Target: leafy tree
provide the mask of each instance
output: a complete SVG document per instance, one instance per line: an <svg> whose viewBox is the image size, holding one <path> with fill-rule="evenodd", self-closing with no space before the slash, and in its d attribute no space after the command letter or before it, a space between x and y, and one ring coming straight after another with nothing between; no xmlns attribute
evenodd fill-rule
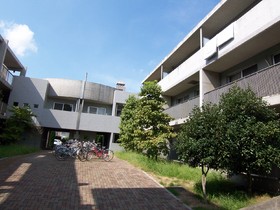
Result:
<svg viewBox="0 0 280 210"><path fill-rule="evenodd" d="M224 117L225 130L223 133L223 144L222 167L230 173L237 174L242 173L246 173L248 178L248 191L251 192L252 188L252 173L268 173L271 171L273 164L280 166L280 125L278 115L273 109L269 108L262 98L257 97L253 91L248 88L245 90L235 86L227 93L222 95L219 106Z"/></svg>
<svg viewBox="0 0 280 210"><path fill-rule="evenodd" d="M169 124L171 117L167 114L163 113L163 109L164 101L161 96L161 89L157 82L153 81L154 82L145 82L141 89L139 95L139 99L133 98L135 99L129 98L124 108L121 116L120 135L120 140L123 146L132 150L139 152L143 152L150 158L158 159L157 158L160 153L167 154L169 150L168 139L174 138L175 134L173 133L172 128Z"/></svg>
<svg viewBox="0 0 280 210"><path fill-rule="evenodd" d="M136 151L136 144L134 136L135 136L135 131L137 127L135 119L136 112L138 104L138 100L134 95L130 95L128 99L127 98L126 103L122 110L121 116L121 120L119 128L120 128L120 136L119 140L124 148L124 149L132 151Z"/></svg>
<svg viewBox="0 0 280 210"><path fill-rule="evenodd" d="M18 142L21 138L24 132L28 130L33 130L31 129L35 128L32 118L34 116L35 116L31 111L29 107L22 107L24 108L14 106L13 107L10 111L12 114L6 121L4 125L4 129L3 132L0 136L0 143L3 144L8 144Z"/></svg>
<svg viewBox="0 0 280 210"><path fill-rule="evenodd" d="M220 169L220 155L221 151L218 150L221 144L222 139L221 138L223 130L223 122L222 118L220 114L220 110L218 106L213 104L205 104L201 107L195 107L192 112L185 124L182 127L179 133L175 146L180 159L192 166L196 167L199 166L201 167L202 175L202 186L204 198L206 198L206 180L207 174L210 168L215 169Z"/></svg>
<svg viewBox="0 0 280 210"><path fill-rule="evenodd" d="M194 166L199 165L202 167L202 174L206 177L209 168L226 170L229 174L235 174L246 173L248 178L248 189L250 193L252 189L252 180L251 176L253 173L270 172L273 165L280 166L280 124L278 115L274 110L269 108L265 102L260 98L256 97L253 91L249 89L244 90L235 86L227 93L223 94L218 105L205 104L200 108L195 108L192 112L189 118L179 133L176 148L180 156L185 162L189 162ZM206 192L203 188L204 196L206 196ZM203 169L206 165L206 170Z"/></svg>

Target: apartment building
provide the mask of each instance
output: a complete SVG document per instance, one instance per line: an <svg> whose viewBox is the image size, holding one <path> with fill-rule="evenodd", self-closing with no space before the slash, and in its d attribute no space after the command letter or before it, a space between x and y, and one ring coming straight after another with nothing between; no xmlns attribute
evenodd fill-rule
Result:
<svg viewBox="0 0 280 210"><path fill-rule="evenodd" d="M117 83L117 87L111 87L104 85L86 81L61 79L39 79L20 76L16 76L13 80L13 88L9 96L8 106L19 106L21 107L28 106L36 116L34 121L41 131L37 135L33 133L28 135L26 139L30 141L35 142L43 148L47 148L52 146L52 141L54 137L66 138L67 139L91 140L99 141L105 147L115 150L119 150L120 148L117 143L119 130L120 116L121 112L126 100L131 93L125 92L125 88L124 83Z"/></svg>
<svg viewBox="0 0 280 210"><path fill-rule="evenodd" d="M7 110L7 106L9 97L12 90L12 86L14 75L18 75L25 76L26 72L26 70L14 54L13 52L8 45L8 41L6 40L0 35L0 118L1 124L4 122L2 121L6 119Z"/></svg>
<svg viewBox="0 0 280 210"><path fill-rule="evenodd" d="M172 116L175 120L169 123L176 128L180 126L186 119L195 105L199 106L204 102L212 102L217 103L222 93L226 92L231 87L235 84L241 87L245 88L249 86L259 97L263 97L269 104L279 110L280 104L280 0L245 0L241 1L231 0L222 0L205 18L201 20L183 40L176 46L174 50L161 61L158 65L142 82L157 80L163 91L163 96L166 100L167 104L165 112Z"/></svg>
<svg viewBox="0 0 280 210"><path fill-rule="evenodd" d="M197 24L192 30L175 48L171 53L167 55L149 75L145 78L143 82L157 80L162 89L164 97L167 103L165 112L174 118L170 123L176 130L183 124L195 106L200 106L205 102L210 102L217 103L221 95L229 90L234 84L244 88L250 87L255 92L257 96L261 97L268 102L269 106L273 107L280 112L280 0L222 0L208 15ZM280 187L279 184L280 168L273 168L269 178L258 175L254 177L254 185L256 188L269 190L273 192L279 192Z"/></svg>
<svg viewBox="0 0 280 210"><path fill-rule="evenodd" d="M88 140L94 140L98 141L104 146L113 150L120 150L121 148L117 142L118 138L120 118L121 112L126 100L131 93L125 92L125 84L122 82L117 82L116 87L112 87L87 81L60 79L39 79L26 77L26 70L10 48L7 41L0 36L0 62L1 66L0 79L0 128L10 114L8 110L13 106L19 106L21 107L28 106L37 117L32 118L39 129L38 132L28 133L24 136L26 143L43 148L48 148L52 146L52 142L54 138L58 138Z"/></svg>

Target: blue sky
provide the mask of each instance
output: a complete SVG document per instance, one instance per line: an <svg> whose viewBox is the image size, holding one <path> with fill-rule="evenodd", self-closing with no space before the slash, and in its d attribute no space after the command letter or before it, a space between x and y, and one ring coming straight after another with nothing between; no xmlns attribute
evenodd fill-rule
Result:
<svg viewBox="0 0 280 210"><path fill-rule="evenodd" d="M141 86L141 82L177 45L203 17L209 13L220 0L23 0L0 0L1 5L0 26L0 34L9 40L9 44L16 54L23 65L27 67L27 76L37 78L62 78L78 80L86 79L84 74L88 73L88 81L104 84L114 87L117 81L122 81L126 83L126 90L130 92L138 92Z"/></svg>

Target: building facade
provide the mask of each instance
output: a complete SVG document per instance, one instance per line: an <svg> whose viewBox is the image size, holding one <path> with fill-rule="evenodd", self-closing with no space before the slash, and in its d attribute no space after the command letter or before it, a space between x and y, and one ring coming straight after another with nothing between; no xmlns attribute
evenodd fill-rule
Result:
<svg viewBox="0 0 280 210"><path fill-rule="evenodd" d="M104 146L111 149L116 150L120 149L117 143L119 130L120 117L121 111L130 93L124 91L124 83L119 83L116 88L86 81L59 79L39 79L20 76L15 76L13 83L13 90L11 91L8 103L8 107L15 106L23 107L28 106L36 116L34 121L41 131L38 136L32 134L25 138L40 143L41 148L47 148L52 146L53 138L77 139L87 141L97 140Z"/></svg>
<svg viewBox="0 0 280 210"><path fill-rule="evenodd" d="M177 127L184 122L192 110L194 106L200 106L205 102L212 102L217 103L222 93L224 93L235 84L241 87L247 88L249 86L256 94L264 99L272 106L279 109L280 101L280 1L276 0L247 0L243 1L227 0L222 0L177 46L142 82L148 81L157 80L163 91L163 96L167 102L167 106L165 112L176 119L169 124Z"/></svg>
<svg viewBox="0 0 280 210"><path fill-rule="evenodd" d="M116 87L112 87L87 81L60 79L39 79L26 77L26 70L9 47L8 42L0 36L0 62L1 66L0 79L0 113L1 127L10 114L8 110L13 106L25 107L29 107L35 115L33 119L38 129L38 132L24 134L25 143L38 147L45 148L49 148L53 146L53 139L57 138L87 140L91 141L94 140L100 143L104 146L113 150L118 150L122 149L117 142L119 134L120 115L126 100L131 93L125 92L125 84L121 82L117 83Z"/></svg>
<svg viewBox="0 0 280 210"><path fill-rule="evenodd" d="M249 87L255 92L257 96L261 97L268 102L269 106L274 107L280 113L280 0L246 0L242 1L230 0L222 0L176 47L173 51L162 60L158 65L142 82L157 80L162 89L162 94L167 103L165 111L175 119L169 123L177 130L184 123L195 106L200 106L206 102L218 103L221 95L226 92L235 85L245 88ZM274 168L270 178L268 179L258 176L254 177L255 185L259 185L260 189L268 188L272 191L279 191L280 187L279 183L280 169Z"/></svg>
<svg viewBox="0 0 280 210"><path fill-rule="evenodd" d="M6 118L7 110L7 106L10 93L12 90L12 86L14 75L18 75L25 76L26 72L26 70L14 54L13 52L8 45L8 41L6 40L0 35L0 116L1 124Z"/></svg>

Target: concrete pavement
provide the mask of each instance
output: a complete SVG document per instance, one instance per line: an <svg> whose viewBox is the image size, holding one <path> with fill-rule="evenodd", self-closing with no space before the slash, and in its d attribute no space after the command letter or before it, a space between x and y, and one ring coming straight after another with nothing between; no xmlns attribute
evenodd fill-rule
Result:
<svg viewBox="0 0 280 210"><path fill-rule="evenodd" d="M65 161L57 161L50 151L43 151L39 153L12 158L0 159L0 210L6 209L39 210L67 209L104 210L184 210L189 208L179 201L165 189L144 172L134 167L125 161L115 158L110 162L105 162L98 159L94 159L89 162L81 162L70 157Z"/></svg>

